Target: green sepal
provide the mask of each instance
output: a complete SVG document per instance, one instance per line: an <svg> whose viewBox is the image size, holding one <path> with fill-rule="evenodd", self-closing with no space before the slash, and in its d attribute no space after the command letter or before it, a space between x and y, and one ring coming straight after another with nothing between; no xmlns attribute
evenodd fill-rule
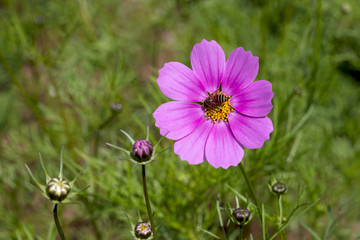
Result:
<svg viewBox="0 0 360 240"><path fill-rule="evenodd" d="M66 198L65 200L60 203L67 204L73 204L80 205L83 209L85 205L81 202L75 201L70 200L72 199Z"/></svg>
<svg viewBox="0 0 360 240"><path fill-rule="evenodd" d="M60 161L60 167L59 174L59 178L62 178L63 172L63 153L64 147L61 148Z"/></svg>
<svg viewBox="0 0 360 240"><path fill-rule="evenodd" d="M250 209L250 210L258 208L256 206L256 205L249 201L246 197L241 194L236 190L227 184L224 185L227 187L237 195L240 199L241 200L246 203L246 204Z"/></svg>
<svg viewBox="0 0 360 240"><path fill-rule="evenodd" d="M43 197L48 198L48 197L45 193L45 186L42 186L41 190L38 189L40 188L37 188L33 185L31 183L27 183L26 185L29 190L37 192L43 196Z"/></svg>
<svg viewBox="0 0 360 240"><path fill-rule="evenodd" d="M114 148L122 151L128 154L129 155L130 155L130 151L127 150L118 146L108 143L105 144L107 145Z"/></svg>
<svg viewBox="0 0 360 240"><path fill-rule="evenodd" d="M147 129L146 141L149 141L149 126L148 125L146 129Z"/></svg>
<svg viewBox="0 0 360 240"><path fill-rule="evenodd" d="M156 160L153 156L150 160L143 162L138 162L132 158L127 159L134 163L140 165L145 165L150 163ZM132 155L131 153L130 156Z"/></svg>
<svg viewBox="0 0 360 240"><path fill-rule="evenodd" d="M153 155L153 158L155 158L162 153L169 149L170 148L166 148L157 153Z"/></svg>
<svg viewBox="0 0 360 240"><path fill-rule="evenodd" d="M39 153L39 157L42 168L46 176L46 183L50 183L48 182L52 179L51 178L48 174L43 161L41 153Z"/></svg>
<svg viewBox="0 0 360 240"><path fill-rule="evenodd" d="M132 145L135 143L135 142L131 136L127 133L124 131L120 129L120 130L130 141Z"/></svg>
<svg viewBox="0 0 360 240"><path fill-rule="evenodd" d="M27 169L27 170L29 173L32 179L42 191L43 189L45 193L45 186L39 183L32 173L32 171L30 169L27 165L26 163L25 166Z"/></svg>
<svg viewBox="0 0 360 240"><path fill-rule="evenodd" d="M158 146L161 142L166 136L168 133L167 133L161 137L155 145L153 149L154 154L155 153Z"/></svg>
<svg viewBox="0 0 360 240"><path fill-rule="evenodd" d="M85 164L85 166L76 176L73 180L69 183L71 188L72 188L75 182L78 178L86 169L89 165L88 163L86 166Z"/></svg>

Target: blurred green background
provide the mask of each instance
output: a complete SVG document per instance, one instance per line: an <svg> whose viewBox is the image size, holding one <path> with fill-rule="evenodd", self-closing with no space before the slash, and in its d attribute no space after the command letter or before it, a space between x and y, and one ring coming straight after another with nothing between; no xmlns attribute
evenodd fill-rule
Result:
<svg viewBox="0 0 360 240"><path fill-rule="evenodd" d="M204 39L217 41L223 48L227 57L235 47L242 47L260 58L260 69L256 80L265 79L272 83L275 95L273 102L274 108L269 116L274 122L274 131L262 149L246 151L243 161L255 186L260 202L264 203L270 233L276 231L277 198L269 192L267 184L273 177L287 184L288 191L284 198L284 211L287 216L296 205L297 195L302 191L301 202L310 203L320 199L314 207L293 222L287 230L287 239L360 239L359 183L360 178L360 7L357 0L305 0L301 1L279 0L228 0L224 1L206 0L156 0L93 1L0 0L0 132L1 136L0 167L0 239L56 239L57 233L52 218L51 203L27 187L30 178L24 166L26 162L37 177L45 180L38 157L39 151L52 175L57 175L61 147L64 146L65 177L71 180L84 165L91 164L77 182L78 187L92 186L79 199L85 206L60 205L61 222L68 239L131 239L129 219L136 223L138 209L143 220L147 220L146 208L142 196L140 168L125 160L126 156L106 146L107 142L131 149L131 145L118 129L124 129L137 140L146 136L146 125L150 126L151 139L154 143L160 138L159 131L154 125L152 113L159 105L170 100L162 95L156 83L157 71L168 61L178 61L190 66L189 56L193 45ZM216 200L219 193L221 206L235 205L235 195L228 185L249 197L248 189L238 168L216 169L206 163L194 166L180 160L173 152L173 141L164 140L160 149L170 148L147 168L150 196L160 239L215 239L204 230L223 238L216 207ZM262 239L261 227L255 218L245 229L245 236L253 235L254 239ZM231 223L226 229L233 240L238 232ZM118 113L111 110L110 104L115 102L122 104L122 110ZM228 216L222 211L224 221L228 222Z"/></svg>

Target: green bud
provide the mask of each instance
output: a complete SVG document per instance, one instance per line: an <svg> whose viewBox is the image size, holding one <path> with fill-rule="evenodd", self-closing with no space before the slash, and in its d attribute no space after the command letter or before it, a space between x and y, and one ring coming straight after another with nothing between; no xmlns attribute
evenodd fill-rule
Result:
<svg viewBox="0 0 360 240"><path fill-rule="evenodd" d="M114 102L110 104L110 108L113 113L117 113L121 112L122 108L122 104L121 104L117 102Z"/></svg>
<svg viewBox="0 0 360 240"><path fill-rule="evenodd" d="M61 178L52 178L49 182L46 187L46 193L50 199L56 201L60 202L64 200L68 195L71 189L70 185L65 179Z"/></svg>
<svg viewBox="0 0 360 240"><path fill-rule="evenodd" d="M272 185L272 191L277 194L280 195L286 192L287 189L285 184L280 182L278 182Z"/></svg>
<svg viewBox="0 0 360 240"><path fill-rule="evenodd" d="M247 208L243 207L239 207L241 208L238 208L233 211L233 215L234 217L240 225L244 225L244 223L245 223L249 220L250 216L250 212Z"/></svg>

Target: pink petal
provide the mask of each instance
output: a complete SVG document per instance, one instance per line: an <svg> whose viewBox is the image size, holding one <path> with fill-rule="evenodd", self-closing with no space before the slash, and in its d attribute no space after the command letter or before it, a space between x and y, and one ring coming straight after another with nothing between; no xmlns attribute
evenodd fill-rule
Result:
<svg viewBox="0 0 360 240"><path fill-rule="evenodd" d="M241 161L244 155L244 151L242 147L239 143L234 136L231 131L228 123L222 121L215 124L208 138L206 145L205 153L207 161L215 168L221 167L226 169L230 166L237 166Z"/></svg>
<svg viewBox="0 0 360 240"><path fill-rule="evenodd" d="M271 120L267 117L258 118L248 117L240 114L236 111L232 111L228 116L229 125L230 125L232 132L235 136L239 142L247 148L252 149L261 148L266 140L269 140L270 134L273 130L273 125Z"/></svg>
<svg viewBox="0 0 360 240"><path fill-rule="evenodd" d="M162 104L158 107L153 114L156 121L155 126L160 127L160 132L163 136L167 133L166 137L170 139L175 140L182 138L187 135L191 133L199 124L202 119L203 119L205 114L200 105L193 103L178 101L173 101Z"/></svg>
<svg viewBox="0 0 360 240"><path fill-rule="evenodd" d="M189 162L189 164L199 164L203 162L205 158L205 144L213 126L214 125L212 121L205 118L202 118L199 124L195 130L190 134L183 138L175 142L174 147L174 152L179 155L181 160L185 160Z"/></svg>
<svg viewBox="0 0 360 240"><path fill-rule="evenodd" d="M265 80L261 80L252 83L246 88L242 91L236 94L231 97L230 102L231 106L241 113L249 116L258 117L263 117L270 113L272 106L271 100L275 94L272 91L272 84Z"/></svg>
<svg viewBox="0 0 360 240"><path fill-rule="evenodd" d="M243 48L236 48L230 55L226 63L226 67L222 81L222 91L227 95L233 95L248 86L255 78L258 72L259 64L258 57L252 56L251 51L245 52Z"/></svg>
<svg viewBox="0 0 360 240"><path fill-rule="evenodd" d="M205 88L208 92L212 92L216 91L219 87L220 83L223 73L225 65L225 55L220 45L215 41L210 41L202 40L201 44L195 44L190 56L191 62L192 67L194 71L199 78Z"/></svg>
<svg viewBox="0 0 360 240"><path fill-rule="evenodd" d="M204 98L206 98L207 94L206 90L192 70L186 66L180 63L176 62L170 62L165 64L163 68L159 70L159 76L157 80L159 87L163 94L170 98L175 100L190 101L196 102L199 101L203 101Z"/></svg>

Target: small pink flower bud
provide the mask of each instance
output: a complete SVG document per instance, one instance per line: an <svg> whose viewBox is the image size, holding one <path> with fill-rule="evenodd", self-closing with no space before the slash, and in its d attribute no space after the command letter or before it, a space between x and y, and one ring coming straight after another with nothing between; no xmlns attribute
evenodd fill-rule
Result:
<svg viewBox="0 0 360 240"><path fill-rule="evenodd" d="M151 142L147 141L142 139L143 140L139 140L134 143L133 148L132 154L135 161L136 160L138 162L145 162L151 159L153 151L153 146Z"/></svg>
<svg viewBox="0 0 360 240"><path fill-rule="evenodd" d="M138 222L136 225L134 230L135 234L136 237L142 239L146 239L150 237L152 232L151 226L148 224L144 222Z"/></svg>

